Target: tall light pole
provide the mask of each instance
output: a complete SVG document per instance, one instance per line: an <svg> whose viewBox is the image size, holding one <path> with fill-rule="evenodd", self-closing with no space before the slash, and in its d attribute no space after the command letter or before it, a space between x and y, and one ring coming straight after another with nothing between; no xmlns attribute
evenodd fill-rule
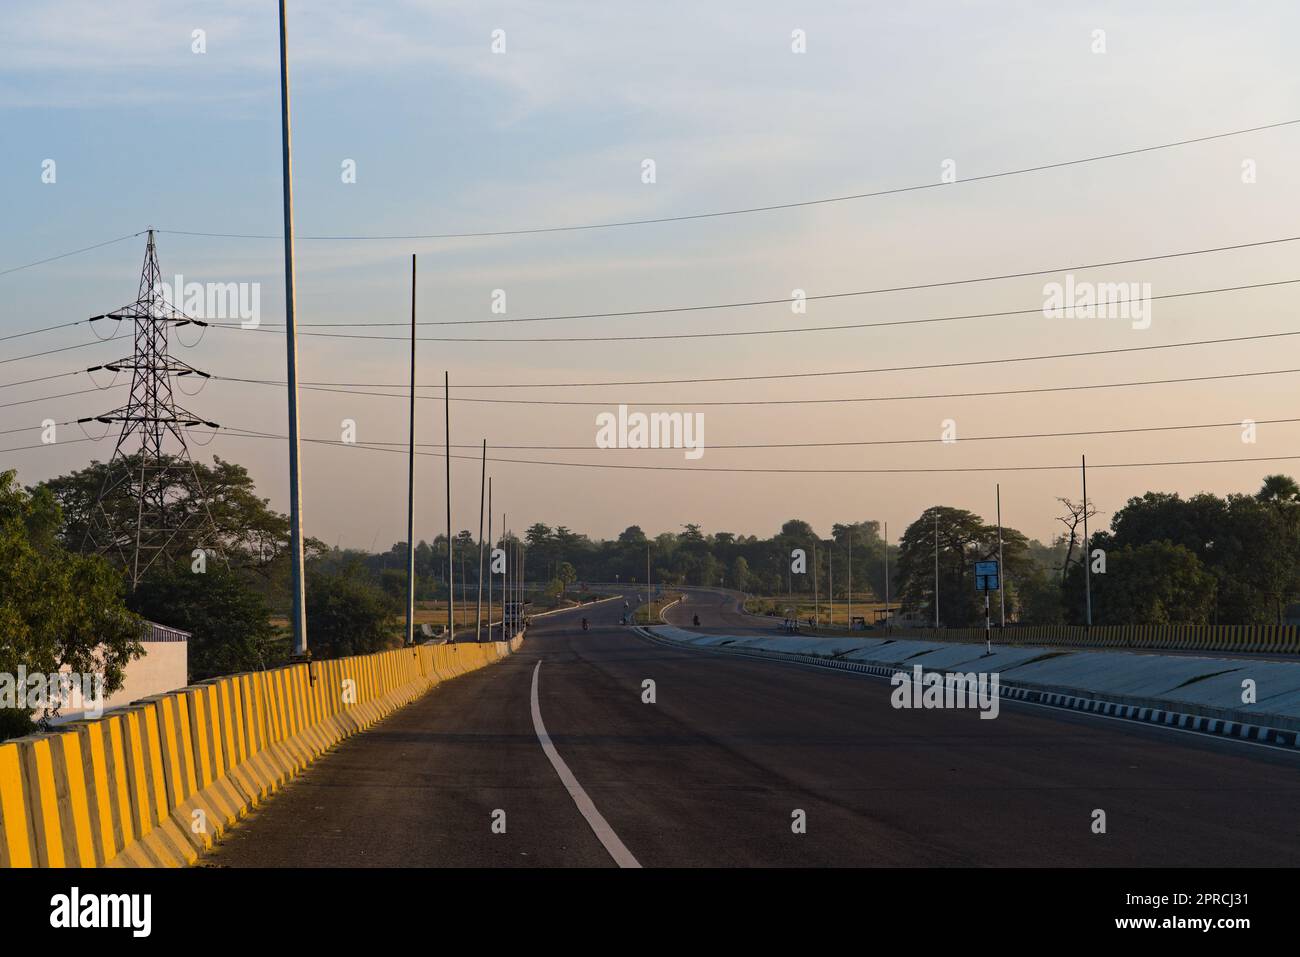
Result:
<svg viewBox="0 0 1300 957"><path fill-rule="evenodd" d="M828 558L828 628L833 628L834 622L833 599L833 554L834 540L833 535L827 550Z"/></svg>
<svg viewBox="0 0 1300 957"><path fill-rule="evenodd" d="M934 626L937 632L939 628L939 539L938 514L936 510L934 518Z"/></svg>
<svg viewBox="0 0 1300 957"><path fill-rule="evenodd" d="M503 578L502 593L503 613L502 628L503 640L508 640L513 634L507 637L508 621L508 613L510 601L510 595L509 588L512 577L509 569L511 559L509 534L507 522L509 513L503 511L502 529L503 553Z"/></svg>
<svg viewBox="0 0 1300 957"><path fill-rule="evenodd" d="M492 561L491 554L493 545L492 524L492 480L489 476L488 481L488 584L488 640L493 641L493 627L491 622L493 603L493 574L491 566Z"/></svg>
<svg viewBox="0 0 1300 957"><path fill-rule="evenodd" d="M486 473L486 438L483 442L481 473L479 545L479 558L478 581L476 615L476 643L481 641L483 582L484 540L483 541Z"/></svg>
<svg viewBox="0 0 1300 957"><path fill-rule="evenodd" d="M813 549L814 583L814 628L820 625L819 604L819 567L817 555L816 540L815 536L812 543Z"/></svg>
<svg viewBox="0 0 1300 957"><path fill-rule="evenodd" d="M1083 560L1085 571L1086 621L1088 627L1092 626L1092 616L1090 582L1090 538L1088 530L1088 505L1086 481L1086 455L1082 455L1081 459L1082 477L1084 537L1083 550Z"/></svg>
<svg viewBox="0 0 1300 957"><path fill-rule="evenodd" d="M285 0L279 2L281 92L282 96L282 172L285 278L285 329L288 411L290 534L293 604L293 657L305 657L309 654L305 613L304 557L301 508L300 455L296 338L290 99L287 47Z"/></svg>
<svg viewBox="0 0 1300 957"><path fill-rule="evenodd" d="M890 602L890 590L888 552L889 542L887 521L883 523L884 527L884 583L886 624L889 628Z"/></svg>
<svg viewBox="0 0 1300 957"><path fill-rule="evenodd" d="M408 574L406 604L406 645L414 645L415 557L413 506L414 499L415 453L416 363L416 254L411 255L411 331L408 464L408 555L407 568Z"/></svg>
<svg viewBox="0 0 1300 957"><path fill-rule="evenodd" d="M852 563L853 535L852 526L850 526L849 536L848 557L848 571L847 616L849 631L853 628L852 623L853 619L852 612Z"/></svg>
<svg viewBox="0 0 1300 957"><path fill-rule="evenodd" d="M646 549L647 591L647 625L652 624L652 602L651 565L650 542L647 537Z"/></svg>
<svg viewBox="0 0 1300 957"><path fill-rule="evenodd" d="M999 588L1001 612L1001 626L1004 630L1006 626L1006 614L1005 591L1006 572L1003 562L1003 541L1000 505L1000 482L996 487L997 513L998 541Z"/></svg>
<svg viewBox="0 0 1300 957"><path fill-rule="evenodd" d="M449 383L449 373L445 370L444 377L446 489L447 544L448 550L447 576L448 588L448 640L454 642L454 557L452 533L451 504L450 412Z"/></svg>

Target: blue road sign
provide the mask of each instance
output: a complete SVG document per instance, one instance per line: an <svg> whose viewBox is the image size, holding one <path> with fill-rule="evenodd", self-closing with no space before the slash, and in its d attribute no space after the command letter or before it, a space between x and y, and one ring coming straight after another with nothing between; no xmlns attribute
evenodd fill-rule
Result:
<svg viewBox="0 0 1300 957"><path fill-rule="evenodd" d="M976 561L974 570L976 590L985 592L998 590L1000 586L999 581L999 563L994 560L989 561Z"/></svg>

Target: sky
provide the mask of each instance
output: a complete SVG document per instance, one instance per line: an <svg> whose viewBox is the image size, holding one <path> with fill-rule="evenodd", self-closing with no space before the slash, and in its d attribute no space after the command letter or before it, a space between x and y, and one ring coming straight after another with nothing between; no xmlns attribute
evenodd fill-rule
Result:
<svg viewBox="0 0 1300 957"><path fill-rule="evenodd" d="M657 472L490 461L495 511L517 529L538 521L608 538L634 522L653 533L684 526L767 536L795 516L829 535L831 523L879 519L895 538L929 505L954 505L993 519L998 484L1004 522L1044 541L1059 530L1057 496L1080 497L1080 456L1088 456L1088 495L1106 521L1130 497L1149 490L1254 492L1268 472L1300 472L1300 460L1171 465L1149 463L1300 456L1300 423L1239 424L1294 417L1300 341L1289 336L1168 349L1176 343L1295 332L1296 285L1184 296L1180 293L1300 279L1300 242L1085 269L1081 266L1300 236L1300 124L990 180L979 177L1300 119L1300 79L1292 68L1300 8L1280 3L819 3L461 3L289 0L300 379L391 395L302 390L302 436L338 441L352 419L358 444L406 441L411 254L418 255L417 312L421 336L498 339L418 344L418 381L453 383L453 525L477 529L480 473L475 448L486 438L492 459L684 468ZM286 390L232 379L285 380L278 22L274 2L51 2L6 9L0 54L0 337L87 318L135 299L147 228L154 228L164 280L247 284L259 294L261 327L174 330L173 354L216 377L180 403L224 427L193 455L243 462L274 507L287 509L287 444L238 432L286 433ZM113 437L60 425L55 443L37 444L40 424L102 413L126 401L126 380L71 373L130 353L130 340L84 324L0 342L0 463L28 485L111 454ZM401 452L307 443L302 474L304 529L331 544L380 549L405 538L407 461ZM619 407L703 415L705 451L596 448L596 415ZM1151 296L1149 320L1044 317L1045 282L1124 282ZM918 185L890 195L648 225L447 239L386 238L576 226L786 204ZM417 538L445 529L443 459L417 459ZM1219 380L994 396L903 399L898 397L1261 373ZM1043 275L811 301L799 315L790 298L1046 271ZM444 405L431 387L416 405L417 442L442 443ZM814 326L883 323L989 313L1019 314L848 330L777 331ZM718 445L922 440L926 443L726 450ZM1193 425L1210 428L990 440L981 437ZM1118 349L1127 353L955 367L951 363ZM704 378L731 382L579 387L556 384ZM634 314L474 327L467 323L593 313ZM759 377L944 364L948 367L781 379ZM652 310L766 300L774 304L665 313ZM766 334L647 340L639 337L763 330ZM599 336L613 342L509 341ZM788 468L784 473L701 471L728 468ZM120 239L49 263L28 263Z"/></svg>

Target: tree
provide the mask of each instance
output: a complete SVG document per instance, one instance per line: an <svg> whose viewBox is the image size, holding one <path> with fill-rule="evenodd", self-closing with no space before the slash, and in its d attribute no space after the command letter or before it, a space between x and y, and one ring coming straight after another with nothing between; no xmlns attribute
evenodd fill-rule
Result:
<svg viewBox="0 0 1300 957"><path fill-rule="evenodd" d="M286 661L289 649L288 639L278 635L269 620L270 611L264 598L245 578L245 574L214 563L201 575L171 565L161 573L146 578L129 598L130 607L146 618L190 632L188 669L190 681L276 666Z"/></svg>
<svg viewBox="0 0 1300 957"><path fill-rule="evenodd" d="M1215 578L1189 548L1164 541L1107 550L1107 572L1092 576L1093 622L1100 625L1199 625L1209 623L1215 600ZM1069 591L1077 615L1082 614L1084 573L1081 566L1075 566L1070 572Z"/></svg>
<svg viewBox="0 0 1300 957"><path fill-rule="evenodd" d="M750 576L749 564L743 556L738 555L732 563L728 578L729 585L736 590L743 591L747 590Z"/></svg>
<svg viewBox="0 0 1300 957"><path fill-rule="evenodd" d="M17 484L14 470L0 472L0 671L15 675L20 665L29 673L52 674L63 665L80 674L102 673L106 695L121 688L126 663L142 654L142 622L123 602L124 582L115 569L103 559L69 552L59 542L62 512L51 492L38 488L28 493ZM0 734L24 733L29 724L26 709L0 717Z"/></svg>
<svg viewBox="0 0 1300 957"><path fill-rule="evenodd" d="M973 562L997 557L998 530L996 525L985 524L980 517L969 511L945 506L936 506L929 509L904 532L896 563L898 582L897 597L906 609L917 615L933 613L935 590L934 566L937 528L939 560L939 596L940 624L949 627L967 627L983 621L983 599L974 589ZM1004 569L1003 578L1015 582L1033 570L1026 537L1014 528L1002 527Z"/></svg>
<svg viewBox="0 0 1300 957"><path fill-rule="evenodd" d="M360 563L351 563L336 571L329 571L313 568L308 576L306 595L307 628L314 654L318 657L338 657L373 653L396 645L396 630L392 620L399 610L396 602L380 587L368 579Z"/></svg>
<svg viewBox="0 0 1300 957"><path fill-rule="evenodd" d="M1181 546L1191 552L1216 581L1213 609L1209 619L1212 623L1269 624L1281 622L1284 606L1300 585L1300 512L1286 499L1286 476L1274 476L1257 495L1230 495L1226 500L1205 492L1184 500L1178 494L1150 492L1130 499L1113 517L1111 534L1097 536L1106 551L1158 542Z"/></svg>
<svg viewBox="0 0 1300 957"><path fill-rule="evenodd" d="M1058 501L1066 508L1066 514L1057 518L1067 529L1065 554L1059 569L1060 581L1064 583L1069 569L1074 562L1084 558L1074 559L1074 552L1077 546L1082 554L1083 547L1080 530L1085 521L1093 518L1099 513L1090 501L1087 506L1086 516L1083 502L1075 502L1065 497L1058 497Z"/></svg>
<svg viewBox="0 0 1300 957"><path fill-rule="evenodd" d="M1300 500L1300 485L1291 477L1281 474L1267 475L1256 498L1266 502L1295 503Z"/></svg>
<svg viewBox="0 0 1300 957"><path fill-rule="evenodd" d="M561 596L571 586L577 581L577 572L573 565L566 561L561 563L557 569L556 578L562 583Z"/></svg>
<svg viewBox="0 0 1300 957"><path fill-rule="evenodd" d="M271 509L268 500L257 495L253 480L244 467L215 456L211 467L199 462L168 468L166 473L172 483L169 493L176 495L176 527L181 530L169 543L164 557L154 564L149 573L169 565L188 568L195 548L210 549L209 565L221 560L234 567L254 570L263 581L267 592L288 596L290 581L289 518ZM58 537L67 549L82 550L89 519L109 470L107 463L94 461L84 469L48 480L41 486L49 490L62 509L63 521ZM126 539L134 536L139 504L124 493L102 503L111 525ZM199 512L210 514L217 531L215 541L201 533L206 525L196 519ZM321 555L327 546L310 536L303 541L307 556ZM127 459L124 467L139 467L139 455ZM120 556L108 554L109 561L120 561Z"/></svg>
<svg viewBox="0 0 1300 957"><path fill-rule="evenodd" d="M1037 564L1027 575L1022 575L1014 584L1015 603L1018 607L1020 621L1025 624L1040 625L1058 625L1064 622L1061 584L1054 571Z"/></svg>

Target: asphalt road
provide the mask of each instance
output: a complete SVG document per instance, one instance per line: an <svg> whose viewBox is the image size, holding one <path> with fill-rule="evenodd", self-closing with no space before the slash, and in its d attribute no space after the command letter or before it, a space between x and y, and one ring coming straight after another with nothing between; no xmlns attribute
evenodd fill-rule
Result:
<svg viewBox="0 0 1300 957"><path fill-rule="evenodd" d="M1300 799L1300 755L1006 701L996 721L967 710L895 710L887 681L818 669L687 650L649 642L618 625L620 601L585 610L593 626L584 634L576 611L536 620L520 653L499 664L452 681L329 754L228 836L209 862L217 866L615 866L616 860L648 866L1026 865L1031 866L1297 866L1300 856L1295 810ZM535 680L537 709L573 790L566 786L539 738L531 704ZM726 629L727 603L700 601L704 626ZM644 680L655 681L656 703L642 703ZM1105 811L1106 834L1093 833L1094 811ZM496 810L505 811L505 834L491 829ZM795 811L803 811L807 833L792 831Z"/></svg>
<svg viewBox="0 0 1300 957"><path fill-rule="evenodd" d="M707 634L750 635L770 635L784 634L781 625L783 618L750 615L743 610L741 593L725 590L703 590L692 589L683 591L683 599L665 609L664 618L669 624ZM698 626L693 623L697 615L700 622Z"/></svg>

